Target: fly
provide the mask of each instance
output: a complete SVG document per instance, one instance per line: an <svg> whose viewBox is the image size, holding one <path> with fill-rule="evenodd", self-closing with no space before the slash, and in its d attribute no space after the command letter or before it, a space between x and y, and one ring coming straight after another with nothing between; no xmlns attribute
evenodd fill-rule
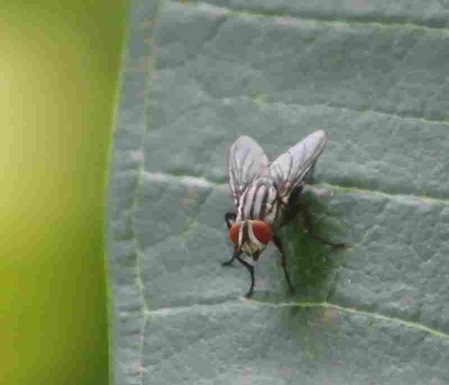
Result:
<svg viewBox="0 0 449 385"><path fill-rule="evenodd" d="M271 164L262 149L256 141L247 136L240 136L230 148L229 167L230 186L234 200L234 212L225 213L225 221L229 231L229 236L234 245L234 251L231 259L222 264L227 267L236 259L249 270L251 281L251 285L245 297L250 298L254 292L254 265L241 257L244 252L252 261L257 261L261 253L271 240L280 252L280 262L291 295L295 292L287 268L287 259L278 233L280 229L294 218L299 211L303 212L306 226L310 235L331 246L340 247L346 245L332 243L314 234L311 230L311 217L307 210L300 202L300 197L305 183L304 178L314 166L323 151L327 141L325 131L320 130L311 134L281 155Z"/></svg>

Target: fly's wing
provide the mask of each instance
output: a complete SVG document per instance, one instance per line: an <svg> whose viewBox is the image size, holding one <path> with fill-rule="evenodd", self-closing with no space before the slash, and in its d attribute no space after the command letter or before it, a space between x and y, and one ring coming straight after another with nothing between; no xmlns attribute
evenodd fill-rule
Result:
<svg viewBox="0 0 449 385"><path fill-rule="evenodd" d="M240 136L230 148L229 165L230 185L234 198L234 204L237 209L239 200L246 188L256 179L260 176L269 175L269 162L267 157L257 142L248 136Z"/></svg>
<svg viewBox="0 0 449 385"><path fill-rule="evenodd" d="M270 166L270 175L276 186L280 196L285 202L285 198L288 198L293 189L299 185L307 173L315 163L321 154L325 146L327 140L325 132L322 129L311 134L291 148L285 153L279 156Z"/></svg>

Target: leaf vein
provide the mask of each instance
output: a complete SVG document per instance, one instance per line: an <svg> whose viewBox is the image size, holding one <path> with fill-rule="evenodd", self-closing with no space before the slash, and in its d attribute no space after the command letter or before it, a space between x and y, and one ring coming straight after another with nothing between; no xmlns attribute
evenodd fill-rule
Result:
<svg viewBox="0 0 449 385"><path fill-rule="evenodd" d="M279 7L268 10L250 8L239 6L229 6L231 7L218 6L208 1L188 0L181 0L184 7L197 7L206 6L226 10L232 15L241 16L252 16L256 17L292 19L315 22L323 25L334 26L353 26L357 27L370 26L386 29L396 28L403 29L419 30L431 33L437 33L448 34L449 30L443 22L434 19L434 23L424 21L416 18L404 16L392 16L388 18L383 17L356 16L352 17L348 16L342 16L337 18L322 14L314 14L309 11L302 11ZM171 3L181 3L177 1L171 1Z"/></svg>
<svg viewBox="0 0 449 385"><path fill-rule="evenodd" d="M422 196L402 194L395 194L386 192L379 190L372 190L354 187L352 186L343 186L326 182L307 186L307 190L317 193L323 189L330 189L338 193L349 193L367 196L370 195L391 199L398 199L413 204L417 204L440 205L449 206L449 200L445 199L426 196ZM144 177L153 182L172 183L179 183L188 186L192 186L205 189L216 188L228 191L228 184L220 181L213 181L203 177L186 175L174 175L165 173L144 171Z"/></svg>
<svg viewBox="0 0 449 385"><path fill-rule="evenodd" d="M206 309L221 308L226 305L238 307L251 306L263 306L277 308L313 308L332 309L344 313L368 317L374 320L383 321L399 325L411 329L422 331L439 338L449 340L449 334L443 331L415 322L409 321L396 317L389 316L374 312L367 311L351 307L347 307L327 302L283 302L277 303L265 302L253 299L249 300L242 297L239 301L232 301L210 304L196 304L192 306L183 306L167 308L161 308L145 312L147 317L164 317L175 316L183 313L195 311L201 311Z"/></svg>

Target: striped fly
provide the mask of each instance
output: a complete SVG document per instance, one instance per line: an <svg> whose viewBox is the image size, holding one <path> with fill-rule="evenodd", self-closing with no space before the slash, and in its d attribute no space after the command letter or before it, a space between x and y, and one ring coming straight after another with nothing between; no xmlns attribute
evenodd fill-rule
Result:
<svg viewBox="0 0 449 385"><path fill-rule="evenodd" d="M231 259L222 264L227 267L236 259L249 270L251 281L251 285L245 296L249 299L254 293L254 262L258 260L261 253L271 240L279 251L281 265L291 295L295 292L286 265L286 257L279 234L279 230L288 223L301 211L304 215L306 226L310 235L327 244L338 247L345 245L331 243L314 234L311 230L311 216L303 205L300 198L304 187L306 175L311 171L324 149L327 139L324 131L320 130L311 134L284 153L271 163L258 143L248 136L240 136L231 147L229 158L229 181L234 200L234 212L225 213L225 221L229 231L229 237L234 245L234 251ZM242 253L246 254L247 258L242 258Z"/></svg>

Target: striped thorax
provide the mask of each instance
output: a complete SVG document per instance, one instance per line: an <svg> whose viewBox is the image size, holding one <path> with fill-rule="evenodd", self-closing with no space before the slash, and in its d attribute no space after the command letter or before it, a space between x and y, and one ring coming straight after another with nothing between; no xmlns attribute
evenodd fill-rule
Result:
<svg viewBox="0 0 449 385"><path fill-rule="evenodd" d="M265 178L260 178L255 180L252 184L243 194L239 201L237 209L237 221L242 221L250 219L258 219L267 223L272 224L276 217L278 210L278 206L277 191L272 180Z"/></svg>

